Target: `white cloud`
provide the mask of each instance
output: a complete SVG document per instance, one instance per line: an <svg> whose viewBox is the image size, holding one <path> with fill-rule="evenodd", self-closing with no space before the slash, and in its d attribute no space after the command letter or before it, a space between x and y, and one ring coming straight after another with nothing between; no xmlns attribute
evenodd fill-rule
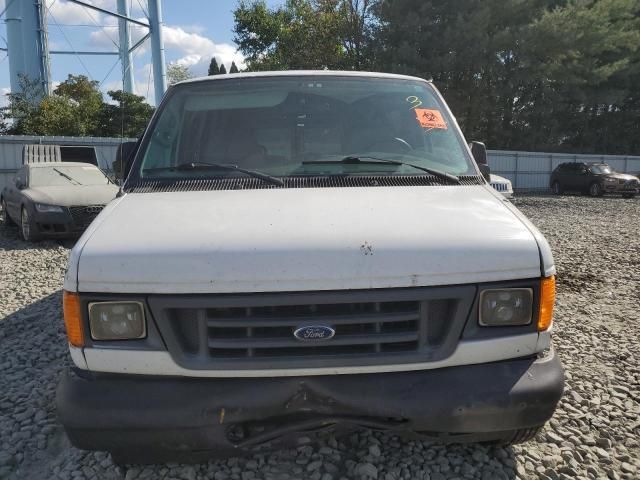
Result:
<svg viewBox="0 0 640 480"><path fill-rule="evenodd" d="M215 57L229 69L233 60L240 69L245 67L244 59L233 44L225 43L218 43L206 36L204 27L198 24L174 26L164 24L163 29L166 63L177 63L188 67L194 76L206 76L211 57ZM69 24L99 25L103 27L92 29L85 33L88 38L86 43L95 49L113 51L118 48L118 19L65 0L45 0L55 20L62 25ZM134 51L133 56L135 71L136 94L145 96L149 102L153 104L153 76L149 76L151 65L146 63L141 67L137 66L142 62L150 62L149 49L149 40ZM147 33L147 28L131 23L132 46ZM85 0L89 3L112 11L116 11L116 0ZM140 6L133 2L131 16L143 22L148 22ZM103 86L103 90L121 89L121 81L115 81ZM6 1L0 0L0 4Z"/></svg>
<svg viewBox="0 0 640 480"><path fill-rule="evenodd" d="M0 108L6 107L8 104L8 98L7 96L11 91L9 87L0 87ZM1 3L2 0L0 0Z"/></svg>
<svg viewBox="0 0 640 480"><path fill-rule="evenodd" d="M152 68L151 63L147 63L140 68L136 69L135 74L135 86L134 93L141 96L145 97L148 103L154 105L153 75L151 74ZM122 90L122 81L119 79L103 84L102 89L104 92L104 100L111 103L110 97L105 93L110 90Z"/></svg>
<svg viewBox="0 0 640 480"><path fill-rule="evenodd" d="M224 43L216 43L211 39L199 33L187 31L183 27L163 25L163 34L167 58L167 63L176 63L189 67L193 74L197 76L206 75L210 60L214 56L229 69L233 60L240 69L245 66L243 57L232 44ZM96 30L90 33L90 41L93 46L101 48L113 48L113 44L108 36L118 35L116 28L113 34L109 28L108 35L105 30ZM146 34L146 28L133 24L131 31L132 46ZM148 41L133 53L139 56L148 51ZM171 58L170 54L173 49L178 54L177 58Z"/></svg>
<svg viewBox="0 0 640 480"><path fill-rule="evenodd" d="M56 22L61 25L65 24L96 23L101 24L104 20L99 12L77 4L61 0L47 0L47 5L50 16L49 21ZM112 2L95 1L88 2L102 7L104 3L110 3Z"/></svg>
<svg viewBox="0 0 640 480"><path fill-rule="evenodd" d="M190 33L180 27L174 27L165 25L163 29L164 42L166 48L173 48L185 54L175 60L176 63L189 67L193 74L197 76L206 75L210 59L215 56L219 63L224 63L229 68L233 60L239 68L244 68L244 58L237 50L235 46L225 43L216 43L212 40L204 36L197 33Z"/></svg>
<svg viewBox="0 0 640 480"><path fill-rule="evenodd" d="M190 24L188 25L177 25L177 27L181 28L185 31L189 33L203 34L206 30L206 27L202 25L196 24Z"/></svg>
<svg viewBox="0 0 640 480"><path fill-rule="evenodd" d="M118 27L114 26L92 31L89 35L89 44L100 49L115 50L119 49L119 36ZM135 25L130 29L131 33L131 47L146 34L146 29L140 26ZM146 50L143 44L136 52L142 53Z"/></svg>

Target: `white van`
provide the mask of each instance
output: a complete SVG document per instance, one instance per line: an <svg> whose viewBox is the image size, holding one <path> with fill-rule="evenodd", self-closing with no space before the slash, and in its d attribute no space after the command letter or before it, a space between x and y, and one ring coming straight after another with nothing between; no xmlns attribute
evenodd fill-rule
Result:
<svg viewBox="0 0 640 480"><path fill-rule="evenodd" d="M197 459L284 446L333 431L370 428L445 442L478 441L518 442L530 439L552 415L563 391L563 371L550 342L555 290L555 268L550 248L540 232L488 183L484 144L468 145L442 97L430 82L409 76L357 72L295 71L224 75L180 83L168 91L131 158L120 196L104 209L72 250L64 285L64 316L74 368L61 382L57 399L60 418L73 444L84 449L110 451L117 462Z"/></svg>

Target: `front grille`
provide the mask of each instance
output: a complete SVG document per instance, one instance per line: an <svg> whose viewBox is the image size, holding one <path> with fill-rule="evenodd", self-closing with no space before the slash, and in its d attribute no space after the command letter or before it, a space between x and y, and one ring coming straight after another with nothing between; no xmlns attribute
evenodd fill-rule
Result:
<svg viewBox="0 0 640 480"><path fill-rule="evenodd" d="M497 191L502 192L507 191L507 184L501 183L490 183L491 187L495 189Z"/></svg>
<svg viewBox="0 0 640 480"><path fill-rule="evenodd" d="M387 363L392 356L396 362L433 360L449 354L460 334L475 293L475 287L448 287L371 291L337 292L297 294L259 294L243 296L196 296L172 300L163 296L150 298L150 303L162 334L174 359L186 368L242 368L293 367ZM335 330L335 336L331 339L304 341L294 337L294 330L306 326L324 326Z"/></svg>
<svg viewBox="0 0 640 480"><path fill-rule="evenodd" d="M208 347L210 356L237 358L257 356L308 356L414 350L418 347L420 311L419 302L379 302L375 303L349 303L343 304L278 306L251 308L207 309ZM293 331L298 327L315 324L331 326L335 331L335 338L304 344L293 336Z"/></svg>
<svg viewBox="0 0 640 480"><path fill-rule="evenodd" d="M71 215L76 229L86 229L104 207L104 205L91 205L89 206L73 206L69 208L70 213Z"/></svg>

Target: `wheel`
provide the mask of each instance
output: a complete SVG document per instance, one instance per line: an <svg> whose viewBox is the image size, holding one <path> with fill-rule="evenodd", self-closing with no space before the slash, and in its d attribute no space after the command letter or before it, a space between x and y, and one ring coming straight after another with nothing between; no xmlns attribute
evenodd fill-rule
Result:
<svg viewBox="0 0 640 480"><path fill-rule="evenodd" d="M599 183L595 182L590 185L589 190L589 195L593 197L598 197L602 195L603 193L602 189Z"/></svg>
<svg viewBox="0 0 640 480"><path fill-rule="evenodd" d="M32 242L38 240L38 237L35 231L34 226L25 207L22 207L21 212L20 230L20 234L23 240Z"/></svg>
<svg viewBox="0 0 640 480"><path fill-rule="evenodd" d="M558 181L554 181L552 185L552 192L556 195L561 195L563 192L563 190L559 182Z"/></svg>
<svg viewBox="0 0 640 480"><path fill-rule="evenodd" d="M14 225L15 223L11 218L8 213L6 202L3 198L1 204L2 210L2 216L3 224L6 226L10 225Z"/></svg>

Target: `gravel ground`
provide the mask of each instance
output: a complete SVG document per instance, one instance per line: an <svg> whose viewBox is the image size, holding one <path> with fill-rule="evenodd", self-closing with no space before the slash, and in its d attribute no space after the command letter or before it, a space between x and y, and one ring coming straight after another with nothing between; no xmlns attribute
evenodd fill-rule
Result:
<svg viewBox="0 0 640 480"><path fill-rule="evenodd" d="M365 432L335 439L331 437L323 444L259 455L246 459L232 459L194 466L174 465L115 467L106 453L86 453L70 447L54 414L54 394L58 378L69 363L61 317L61 286L70 244L50 242L28 245L18 239L16 229L0 226L0 479L98 478L102 479L169 478L192 479L304 479L325 480L349 478L394 480L399 479L431 479L590 478L635 479L640 477L640 276L640 200L572 197L524 197L513 200L545 234L553 249L560 274L555 330L555 344L566 369L566 393L553 419L534 441L508 449L475 445L440 446L425 442L403 441L391 435Z"/></svg>

